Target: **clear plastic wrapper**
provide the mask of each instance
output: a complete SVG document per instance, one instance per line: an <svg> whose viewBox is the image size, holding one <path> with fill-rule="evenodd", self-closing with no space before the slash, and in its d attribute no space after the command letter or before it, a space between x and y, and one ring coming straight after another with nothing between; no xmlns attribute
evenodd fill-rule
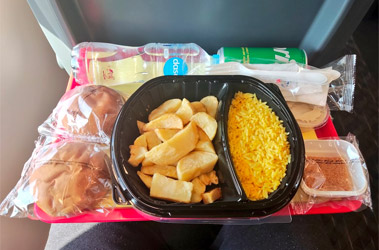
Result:
<svg viewBox="0 0 379 250"><path fill-rule="evenodd" d="M370 191L368 171L364 160L359 150L357 141L354 135L350 134L347 137L338 139L305 140L306 158L306 162L301 187L291 202L291 207L295 214L304 214L314 207L318 208L323 206L334 207L344 207L352 211L358 211L367 207L372 208L372 203Z"/></svg>
<svg viewBox="0 0 379 250"><path fill-rule="evenodd" d="M78 87L65 93L52 113L49 117L38 129L39 133L45 135L53 135L60 138L72 139L92 142L109 143L110 138L113 125L121 108L124 103L124 98L115 90L102 86L88 85Z"/></svg>
<svg viewBox="0 0 379 250"><path fill-rule="evenodd" d="M167 75L196 75L203 74L206 66L212 64L212 58L200 47L194 43L182 44L173 44L151 43L141 46L135 47L104 43L90 42L85 42L79 44L73 48L71 65L75 79L80 84L86 84L105 85L118 90L124 93L131 94L146 81L158 76Z"/></svg>
<svg viewBox="0 0 379 250"><path fill-rule="evenodd" d="M325 106L326 104L329 88L329 83L337 79L342 75L337 71L330 68L324 69L319 69L309 66L295 63L283 64L242 64L235 62L230 62L221 64L209 66L207 72L210 75L245 75L254 77L266 83L273 83L277 84L286 101L307 103L312 105Z"/></svg>
<svg viewBox="0 0 379 250"><path fill-rule="evenodd" d="M41 145L39 140L29 160L25 163L21 178L15 187L0 205L0 215L12 217L35 217L35 212L36 206L49 216L56 217L68 217L77 215L87 211L108 212L112 209L112 202L110 202L111 192L111 183L109 175L110 159L104 150L104 146L92 143L69 141L62 141L46 145Z"/></svg>
<svg viewBox="0 0 379 250"><path fill-rule="evenodd" d="M115 90L102 86L88 85L90 86L80 86L68 92L63 96L50 116L39 128L39 137L36 142L34 151L29 159L25 164L19 181L15 187L0 205L0 215L12 217L34 217L38 218L42 215L51 218L75 216L89 211L93 212L106 213L112 210L116 206L112 199L110 169L111 171L111 163L109 155L110 138L114 123L121 108L124 103L124 98Z"/></svg>
<svg viewBox="0 0 379 250"><path fill-rule="evenodd" d="M346 55L324 66L326 68L330 68L337 71L341 73L341 76L330 83L327 103L328 103L330 110L335 111L343 111L352 112L353 110L354 93L355 87L355 77L356 59L356 55L352 54L353 55Z"/></svg>
<svg viewBox="0 0 379 250"><path fill-rule="evenodd" d="M269 48L221 48L218 52L221 63L228 62L251 63L249 64L243 64L248 68L259 70L264 70L295 71L293 72L299 71L299 67L308 68L305 52L304 53L305 57L298 53L301 50L293 49L285 49L277 48L273 50ZM330 82L327 100L330 110L335 111L345 111L352 112L353 108L353 104L355 81L356 55L346 55L325 65L322 69L329 70L331 69L340 72L340 77ZM227 49L227 54L224 58L224 50ZM276 53L280 53L277 55L273 55ZM284 55L286 57L280 57Z"/></svg>

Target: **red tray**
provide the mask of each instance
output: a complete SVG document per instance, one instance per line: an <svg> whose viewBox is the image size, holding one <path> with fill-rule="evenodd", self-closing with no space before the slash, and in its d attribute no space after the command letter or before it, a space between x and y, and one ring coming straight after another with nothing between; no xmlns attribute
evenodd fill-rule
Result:
<svg viewBox="0 0 379 250"><path fill-rule="evenodd" d="M48 223L75 223L98 222L136 221L140 221L157 220L158 218L145 214L133 208L116 208L106 213L94 212L83 213L83 214L73 217L68 218L64 217L52 217L48 215L35 204L34 211L36 218L32 218ZM317 205L315 205L308 211L304 214L319 214L342 213L350 212L358 210L362 205L361 201L355 200L342 200L340 201L330 201ZM314 131L318 138L338 138L338 135L330 117L329 118L325 126ZM67 90L72 89L79 85L74 80L71 75L68 85ZM288 214L288 208L287 211L282 210L273 215L279 215ZM180 220L186 220L181 218L173 218L169 220L179 221ZM290 209L289 211L292 215L297 214Z"/></svg>

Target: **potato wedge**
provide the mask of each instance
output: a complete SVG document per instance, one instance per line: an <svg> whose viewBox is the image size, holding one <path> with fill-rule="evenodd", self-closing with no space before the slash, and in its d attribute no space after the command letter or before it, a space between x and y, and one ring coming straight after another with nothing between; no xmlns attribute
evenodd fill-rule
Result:
<svg viewBox="0 0 379 250"><path fill-rule="evenodd" d="M197 113L191 117L191 121L194 121L198 127L200 127L207 135L211 141L213 140L216 134L217 130L217 123L215 119L206 113L204 112L201 112Z"/></svg>
<svg viewBox="0 0 379 250"><path fill-rule="evenodd" d="M207 141L211 142L211 140L209 138L202 129L198 127L199 139L199 141Z"/></svg>
<svg viewBox="0 0 379 250"><path fill-rule="evenodd" d="M221 188L216 188L212 190L203 194L202 193L203 203L206 204L213 203L215 201L221 198Z"/></svg>
<svg viewBox="0 0 379 250"><path fill-rule="evenodd" d="M198 177L205 185L209 185L213 184L217 185L219 182L218 178L216 174L216 171L214 170L210 172L209 173L203 174Z"/></svg>
<svg viewBox="0 0 379 250"><path fill-rule="evenodd" d="M180 99L171 99L166 101L157 108L152 111L149 115L148 118L149 121L151 121L155 119L164 114L169 113L175 113L179 108L182 102Z"/></svg>
<svg viewBox="0 0 379 250"><path fill-rule="evenodd" d="M193 183L189 182L174 180L158 173L155 173L153 176L150 191L150 197L177 202L188 203L192 202L191 201L192 192L193 188Z"/></svg>
<svg viewBox="0 0 379 250"><path fill-rule="evenodd" d="M143 161L145 157L145 152L146 154L147 150L145 147L133 145L131 145L129 146L130 150L130 157L128 161L132 166L136 167Z"/></svg>
<svg viewBox="0 0 379 250"><path fill-rule="evenodd" d="M146 123L137 120L137 126L140 133L141 134L145 133L144 132L144 129L143 131L145 124Z"/></svg>
<svg viewBox="0 0 379 250"><path fill-rule="evenodd" d="M205 106L206 110L206 111L211 117L216 118L216 116L218 105L218 101L216 97L214 96L207 96L207 97L202 98L200 102Z"/></svg>
<svg viewBox="0 0 379 250"><path fill-rule="evenodd" d="M176 115L180 117L182 119L183 123L183 124L187 124L190 120L190 119L194 113L195 113L193 108L188 100L184 98L180 107L176 112Z"/></svg>
<svg viewBox="0 0 379 250"><path fill-rule="evenodd" d="M191 203L196 203L201 202L202 198L202 194L204 193L206 189L206 185L199 180L199 178L196 178L192 180L193 188L191 199Z"/></svg>
<svg viewBox="0 0 379 250"><path fill-rule="evenodd" d="M174 136L174 135L180 131L179 129L155 129L154 131L160 140L164 142L168 140Z"/></svg>
<svg viewBox="0 0 379 250"><path fill-rule="evenodd" d="M177 165L177 169L178 179L185 181L190 181L196 177L208 172L212 171L218 159L217 155L212 153L200 151L194 151L184 157L180 159Z"/></svg>
<svg viewBox="0 0 379 250"><path fill-rule="evenodd" d="M147 149L150 150L156 146L162 143L161 142L161 141L155 133L154 131L150 131L143 134L146 136L147 145Z"/></svg>
<svg viewBox="0 0 379 250"><path fill-rule="evenodd" d="M145 185L147 186L145 187L151 188L152 178L152 176L147 175L141 172L142 171L137 171L137 174Z"/></svg>
<svg viewBox="0 0 379 250"><path fill-rule="evenodd" d="M183 129L183 123L181 119L177 115L173 114L169 113L171 114L164 114L144 125L144 131L151 131L157 129Z"/></svg>
<svg viewBox="0 0 379 250"><path fill-rule="evenodd" d="M200 103L202 102L197 101L195 102L191 102L191 105L195 113L202 112L206 112L206 108L205 108L204 104Z"/></svg>
<svg viewBox="0 0 379 250"><path fill-rule="evenodd" d="M135 139L134 144L134 145L139 146L141 146L147 148L147 143L146 136L147 135L143 134L141 135Z"/></svg>
<svg viewBox="0 0 379 250"><path fill-rule="evenodd" d="M209 141L200 141L200 139L195 148L196 151L200 151L209 152L215 154L215 150L213 145L211 141L207 140Z"/></svg>
<svg viewBox="0 0 379 250"><path fill-rule="evenodd" d="M156 165L154 163L145 158L142 162L142 166L149 166Z"/></svg>
<svg viewBox="0 0 379 250"><path fill-rule="evenodd" d="M177 161L190 152L195 148L198 141L198 132L195 123L190 122L185 128L176 134L169 140L155 147L145 154L145 158L150 161L158 165L174 165Z"/></svg>
<svg viewBox="0 0 379 250"><path fill-rule="evenodd" d="M174 166L169 166L153 165L151 166L142 166L141 168L141 172L148 175L153 175L154 173L158 173L165 176L177 179L178 178L177 175L176 167Z"/></svg>

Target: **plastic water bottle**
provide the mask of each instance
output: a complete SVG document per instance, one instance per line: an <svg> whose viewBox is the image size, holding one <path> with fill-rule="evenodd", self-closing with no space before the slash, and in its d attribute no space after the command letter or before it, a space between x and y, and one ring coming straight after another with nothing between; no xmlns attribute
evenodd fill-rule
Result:
<svg viewBox="0 0 379 250"><path fill-rule="evenodd" d="M166 75L199 75L204 74L205 67L212 64L214 60L200 47L194 43L182 44L171 44L151 43L138 47L123 46L105 43L87 42L79 44L73 48L71 66L76 81L80 84L88 84L105 85L119 90L127 94L131 94L145 82L155 77Z"/></svg>

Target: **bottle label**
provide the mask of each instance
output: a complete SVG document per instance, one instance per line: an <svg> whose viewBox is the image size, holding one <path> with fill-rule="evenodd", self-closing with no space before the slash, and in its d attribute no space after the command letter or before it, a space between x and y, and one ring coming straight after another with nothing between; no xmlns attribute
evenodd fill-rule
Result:
<svg viewBox="0 0 379 250"><path fill-rule="evenodd" d="M224 62L235 62L255 64L285 63L296 62L302 64L307 64L307 59L305 51L295 48L261 48L239 47L224 47Z"/></svg>
<svg viewBox="0 0 379 250"><path fill-rule="evenodd" d="M186 63L181 58L177 57L173 57L166 61L163 70L164 75L186 75L188 72L188 67Z"/></svg>

